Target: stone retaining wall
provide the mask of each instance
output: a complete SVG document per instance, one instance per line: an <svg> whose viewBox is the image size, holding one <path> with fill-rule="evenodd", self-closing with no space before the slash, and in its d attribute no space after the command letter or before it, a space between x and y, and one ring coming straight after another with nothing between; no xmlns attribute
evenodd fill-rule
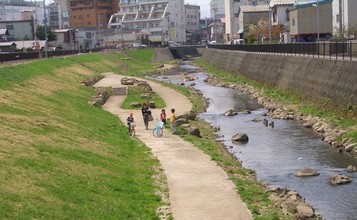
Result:
<svg viewBox="0 0 357 220"><path fill-rule="evenodd" d="M343 108L348 105L357 105L357 62L349 61L322 59L305 57L264 54L256 54L237 51L232 51L213 49L207 48L202 56L204 60L216 66L235 74L239 73L251 79L285 90L302 95L304 97L321 103Z"/></svg>

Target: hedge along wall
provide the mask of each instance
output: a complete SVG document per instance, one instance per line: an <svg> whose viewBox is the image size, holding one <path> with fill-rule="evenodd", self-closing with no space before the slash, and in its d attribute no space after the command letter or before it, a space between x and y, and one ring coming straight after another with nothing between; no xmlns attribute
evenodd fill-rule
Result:
<svg viewBox="0 0 357 220"><path fill-rule="evenodd" d="M202 56L205 61L220 68L236 74L238 73L256 81L281 89L302 95L302 96L320 104L328 104L332 107L343 108L351 104L357 106L357 62L349 61L322 59L308 57L288 56L284 55L256 54L237 51L220 50L207 48Z"/></svg>

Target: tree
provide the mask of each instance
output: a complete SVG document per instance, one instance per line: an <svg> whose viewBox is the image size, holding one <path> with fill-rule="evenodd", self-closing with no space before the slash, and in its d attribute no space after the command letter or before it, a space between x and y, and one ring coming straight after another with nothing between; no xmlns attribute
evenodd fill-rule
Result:
<svg viewBox="0 0 357 220"><path fill-rule="evenodd" d="M45 30L44 26L37 26L36 32L35 34L37 38L37 39L41 40L45 40ZM48 41L53 41L57 40L57 36L52 31L50 27L47 27L47 31Z"/></svg>
<svg viewBox="0 0 357 220"><path fill-rule="evenodd" d="M267 18L261 18L258 22L252 23L248 25L248 34L252 36L258 41L263 38L268 39L269 39L269 23ZM280 37L280 33L284 32L284 28L283 25L272 25L271 34L272 32L272 40L277 41L279 41Z"/></svg>

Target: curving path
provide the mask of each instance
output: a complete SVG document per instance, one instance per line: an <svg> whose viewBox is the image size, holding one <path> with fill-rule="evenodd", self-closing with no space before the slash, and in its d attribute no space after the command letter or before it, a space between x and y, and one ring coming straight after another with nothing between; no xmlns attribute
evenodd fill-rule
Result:
<svg viewBox="0 0 357 220"><path fill-rule="evenodd" d="M148 146L159 160L163 168L168 180L169 198L174 219L179 220L188 220L192 219L209 220L225 219L246 220L252 219L250 212L237 194L234 184L229 180L227 175L215 162L211 161L210 157L191 144L183 140L179 136L171 135L166 129L162 138L154 138L151 131L155 123L149 124L149 130L145 130L140 110L123 110L119 108L120 104L124 101L125 96L111 96L107 102L101 107L105 110L117 116L126 124L126 119L130 112L134 112L134 116L137 125L136 130L136 136ZM192 106L189 100L181 94L171 89L150 81L150 85L155 92L164 99L167 106L166 110L168 118L172 107L176 109L176 116L191 111ZM123 77L113 73L104 73L104 78L94 85L96 87L102 87L121 86L120 79ZM160 109L153 109L154 120L159 117Z"/></svg>

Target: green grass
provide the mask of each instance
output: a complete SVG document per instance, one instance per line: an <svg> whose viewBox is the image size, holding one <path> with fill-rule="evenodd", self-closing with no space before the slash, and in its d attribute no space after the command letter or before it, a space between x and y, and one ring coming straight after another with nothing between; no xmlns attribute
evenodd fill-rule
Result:
<svg viewBox="0 0 357 220"><path fill-rule="evenodd" d="M128 89L128 94L120 107L124 109L136 109L132 107L131 108L131 103L135 102L136 103L148 103L151 101L155 102L156 108L164 108L166 105L163 99L159 96L156 93L152 92L149 99L141 97L141 93L142 95L144 92L144 87L140 86L129 86ZM140 107L136 108L139 109Z"/></svg>
<svg viewBox="0 0 357 220"><path fill-rule="evenodd" d="M126 126L113 115L99 108L91 106L86 102L94 95L94 89L79 84L81 80L89 78L96 74L96 70L101 72L112 71L123 71L118 54L97 54L72 56L70 59L54 58L19 65L0 68L0 131L1 135L0 144L0 219L158 219L155 209L163 203L155 192L157 188L152 179L159 162L151 155L150 150L137 140L128 136Z"/></svg>
<svg viewBox="0 0 357 220"><path fill-rule="evenodd" d="M129 50L125 52L125 54L133 58L142 63L146 63L151 64L153 60L155 52L155 50L153 49L142 49L138 50Z"/></svg>

